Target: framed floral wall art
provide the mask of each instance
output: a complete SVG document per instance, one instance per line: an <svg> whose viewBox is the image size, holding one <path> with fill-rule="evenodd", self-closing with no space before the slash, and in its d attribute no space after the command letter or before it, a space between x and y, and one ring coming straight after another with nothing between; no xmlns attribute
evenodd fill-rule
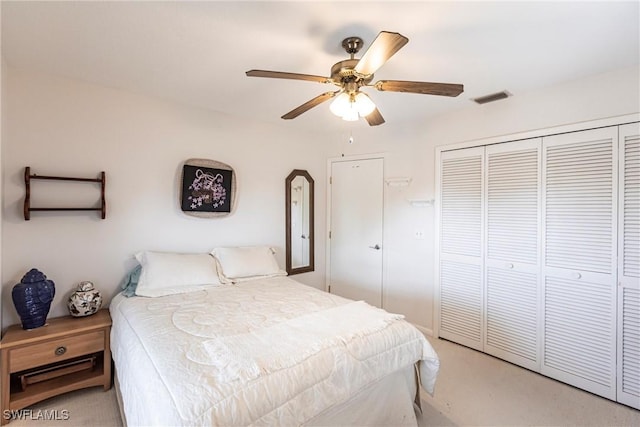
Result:
<svg viewBox="0 0 640 427"><path fill-rule="evenodd" d="M182 212L188 215L204 217L215 217L228 215L233 211L236 185L234 171L230 166L220 162L204 159L189 159L183 164L182 169L180 204Z"/></svg>

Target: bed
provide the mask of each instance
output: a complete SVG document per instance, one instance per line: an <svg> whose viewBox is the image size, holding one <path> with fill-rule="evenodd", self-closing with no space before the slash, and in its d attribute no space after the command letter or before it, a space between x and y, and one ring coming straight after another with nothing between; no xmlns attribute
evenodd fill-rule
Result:
<svg viewBox="0 0 640 427"><path fill-rule="evenodd" d="M432 392L439 366L438 356L422 334L399 315L388 313L360 301L353 301L306 286L288 277L270 274L209 285L188 287L186 291L151 297L117 295L110 304L112 320L111 346L115 366L116 380L124 421L129 426L142 425L416 425L414 401L419 402L418 378L426 392Z"/></svg>

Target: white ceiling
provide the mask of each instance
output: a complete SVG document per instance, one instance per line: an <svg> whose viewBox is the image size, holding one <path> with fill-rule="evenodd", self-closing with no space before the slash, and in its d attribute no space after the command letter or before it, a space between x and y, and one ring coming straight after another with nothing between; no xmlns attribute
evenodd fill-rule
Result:
<svg viewBox="0 0 640 427"><path fill-rule="evenodd" d="M399 32L411 40L376 73L375 79L409 80L465 84L465 92L456 98L368 90L388 123L403 125L442 113L472 106L470 99L505 89L517 96L525 92L598 73L639 64L640 51L639 2L461 2L447 1L425 2L203 2L2 2L2 55L9 66L50 73L202 107L232 115L248 116L257 120L310 130L340 129L342 122L330 113L328 101L293 120L284 122L280 116L310 99L335 87L312 82L245 77L245 71L257 68L328 76L331 65L348 57L340 45L343 38L355 35L365 39L365 50L380 30ZM363 119L356 126L367 126Z"/></svg>

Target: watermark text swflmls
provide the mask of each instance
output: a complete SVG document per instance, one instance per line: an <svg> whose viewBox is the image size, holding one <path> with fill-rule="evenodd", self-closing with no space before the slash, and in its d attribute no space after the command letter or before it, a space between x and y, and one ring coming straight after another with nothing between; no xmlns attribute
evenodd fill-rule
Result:
<svg viewBox="0 0 640 427"><path fill-rule="evenodd" d="M41 421L62 421L71 419L69 411L65 409L61 410L46 410L48 409L41 410L23 409L21 410L3 410L2 417L6 420L18 420Z"/></svg>

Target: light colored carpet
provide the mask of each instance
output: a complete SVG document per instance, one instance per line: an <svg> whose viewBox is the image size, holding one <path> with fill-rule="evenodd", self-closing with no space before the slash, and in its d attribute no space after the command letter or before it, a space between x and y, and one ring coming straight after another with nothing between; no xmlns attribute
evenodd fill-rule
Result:
<svg viewBox="0 0 640 427"><path fill-rule="evenodd" d="M105 392L102 387L94 387L72 392L52 398L31 406L22 412L23 419L15 419L8 424L9 427L41 426L80 427L122 427L116 396L115 387Z"/></svg>
<svg viewBox="0 0 640 427"><path fill-rule="evenodd" d="M428 338L439 355L441 368L437 381L434 396L423 394L423 407L426 416L421 420L421 426L439 425L486 426L640 426L640 411L616 403L468 348L443 340Z"/></svg>
<svg viewBox="0 0 640 427"><path fill-rule="evenodd" d="M419 418L419 427L437 426L640 426L640 411L607 400L473 350L446 341L429 338L441 360L441 369L433 397L423 393L423 414ZM121 426L121 422L114 389L104 392L100 387L73 392L53 398L30 407L32 416L37 416L39 410L56 411L68 410L69 420L48 421L25 419L12 421L8 427L41 426L89 427L96 426Z"/></svg>

